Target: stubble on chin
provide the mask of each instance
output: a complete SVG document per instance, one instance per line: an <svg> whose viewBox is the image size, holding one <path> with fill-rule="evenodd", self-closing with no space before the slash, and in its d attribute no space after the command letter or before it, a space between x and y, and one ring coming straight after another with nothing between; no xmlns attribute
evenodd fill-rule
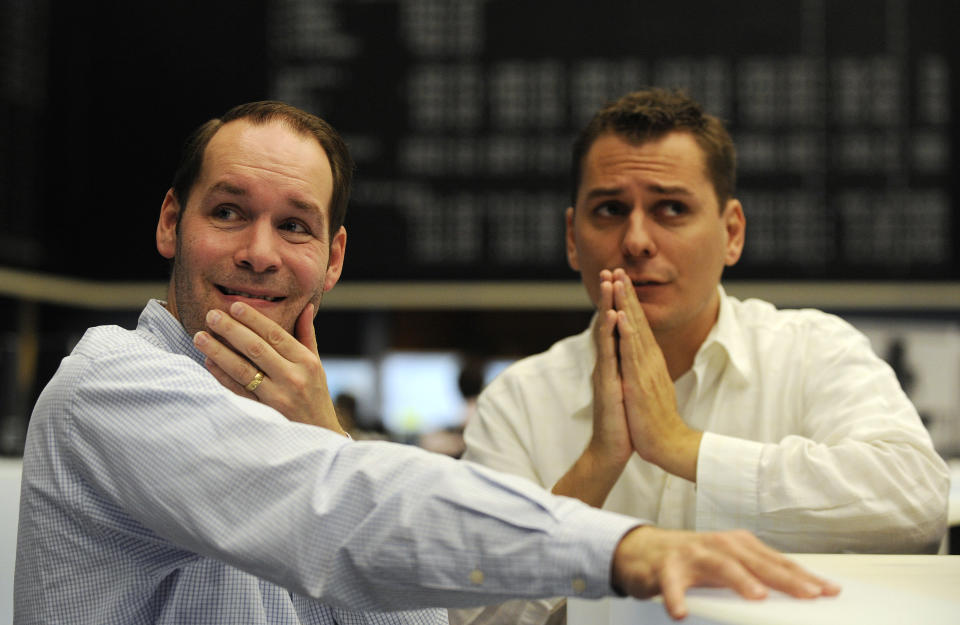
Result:
<svg viewBox="0 0 960 625"><path fill-rule="evenodd" d="M206 310L201 310L202 306L198 305L198 299L194 297L188 289L181 287L179 283L176 286L176 306L178 319L190 336L194 335L199 331L205 329L205 325Z"/></svg>
<svg viewBox="0 0 960 625"><path fill-rule="evenodd" d="M174 261L173 279L174 284L175 304L173 312L190 336L195 335L198 331L206 330L206 314L212 306L208 297L209 293L204 291L204 284L209 284L209 289L215 289L214 282L201 276L193 280L188 279L190 272L179 254ZM303 307L291 313L291 318L274 319L284 330L292 336L296 336L296 324L306 305L305 301ZM307 301L314 304L314 320L319 310L324 292L322 288L318 288ZM298 295L287 296L291 299L297 299ZM171 308L169 301L167 308Z"/></svg>

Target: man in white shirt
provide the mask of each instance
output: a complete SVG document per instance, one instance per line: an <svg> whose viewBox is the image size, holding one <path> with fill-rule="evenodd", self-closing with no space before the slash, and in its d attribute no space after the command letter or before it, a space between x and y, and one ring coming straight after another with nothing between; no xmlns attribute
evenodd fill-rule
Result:
<svg viewBox="0 0 960 625"><path fill-rule="evenodd" d="M477 414L465 430L466 459L528 478L558 494L576 497L595 506L651 520L665 527L696 529L747 528L778 548L791 551L934 552L945 530L948 471L890 368L872 353L866 338L839 318L816 311L779 311L766 302L729 298L719 284L724 267L737 263L744 245L745 216L734 194L736 152L723 124L683 94L656 89L629 94L598 112L576 140L573 155L573 205L566 211L566 246L569 265L578 272L597 311L590 328L510 367L480 395Z"/></svg>

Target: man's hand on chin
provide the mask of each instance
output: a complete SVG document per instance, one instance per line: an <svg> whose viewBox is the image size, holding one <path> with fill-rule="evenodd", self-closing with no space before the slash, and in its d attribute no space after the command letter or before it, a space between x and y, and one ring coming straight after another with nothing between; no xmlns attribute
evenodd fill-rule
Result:
<svg viewBox="0 0 960 625"><path fill-rule="evenodd" d="M747 599L763 599L771 588L802 599L837 595L840 591L839 586L813 575L788 558L764 544L752 534L744 530L702 533L662 529L651 526L642 526L629 531L618 545L613 557L612 576L614 588L623 593L639 598L648 598L662 593L665 608L672 618L681 619L687 616L684 592L693 586L728 587Z"/></svg>
<svg viewBox="0 0 960 625"><path fill-rule="evenodd" d="M240 302L234 302L227 313L220 310L209 310L206 320L211 332L201 331L194 336L194 343L206 356L206 368L226 387L237 394L259 401L274 408L290 420L320 426L345 435L336 415L327 387L325 375L318 353L313 324L313 304L308 304L297 320L296 327L297 339L276 323L252 307Z"/></svg>

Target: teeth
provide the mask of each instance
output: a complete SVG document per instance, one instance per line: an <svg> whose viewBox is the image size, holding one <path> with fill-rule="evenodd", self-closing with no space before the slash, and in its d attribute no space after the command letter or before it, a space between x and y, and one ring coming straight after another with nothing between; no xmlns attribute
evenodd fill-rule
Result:
<svg viewBox="0 0 960 625"><path fill-rule="evenodd" d="M277 297L264 296L258 295L254 295L247 293L230 289L225 287L221 287L222 292L228 295L240 296L246 298L259 299L271 302L277 301L281 298Z"/></svg>

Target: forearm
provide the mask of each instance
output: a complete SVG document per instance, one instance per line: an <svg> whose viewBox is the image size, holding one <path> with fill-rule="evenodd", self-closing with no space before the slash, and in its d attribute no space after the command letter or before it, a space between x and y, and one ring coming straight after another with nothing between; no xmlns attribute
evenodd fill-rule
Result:
<svg viewBox="0 0 960 625"><path fill-rule="evenodd" d="M594 451L589 446L567 472L557 482L552 489L553 494L576 498L594 507L602 507L607 497L621 475L626 463L615 460Z"/></svg>
<svg viewBox="0 0 960 625"><path fill-rule="evenodd" d="M411 447L381 443L351 443L324 430L290 423L263 407L211 385L222 409L186 414L181 401L161 402L153 395L150 412L157 421L148 429L133 427L143 414L121 403L109 415L93 411L67 439L86 449L86 478L112 506L129 512L141 526L135 536L154 535L179 549L212 557L306 596L355 609L384 610L491 603L518 596L535 597L577 593L595 598L610 593L609 564L617 540L637 521L591 509L578 502L554 497L523 479L499 475L475 465L439 457ZM122 535L138 525L132 522L107 528ZM213 406L213 396L198 405Z"/></svg>
<svg viewBox="0 0 960 625"><path fill-rule="evenodd" d="M470 463L458 462L412 449L381 443L357 443L343 448L332 472L347 478L339 491L323 498L330 501L316 520L311 512L303 523L330 529L312 534L309 548L320 550L308 561L301 556L303 578L316 581L310 593L327 600L341 587L350 588L364 609L389 610L437 605L460 606L493 603L516 597L530 598L574 594L593 598L610 594L609 566L616 541L637 521L596 511L570 500L554 498L523 479L497 474ZM365 488L367 497L357 497Z"/></svg>
<svg viewBox="0 0 960 625"><path fill-rule="evenodd" d="M699 453L703 432L685 426L668 435L665 434L642 448L641 457L670 473L687 480L696 483Z"/></svg>
<svg viewBox="0 0 960 625"><path fill-rule="evenodd" d="M847 441L835 444L817 443L799 436L790 436L777 443L763 443L709 434L704 437L697 494L697 529L706 530L746 527L773 545L788 551L924 552L934 550L945 529L946 497L949 486L948 477L932 451L902 443Z"/></svg>

